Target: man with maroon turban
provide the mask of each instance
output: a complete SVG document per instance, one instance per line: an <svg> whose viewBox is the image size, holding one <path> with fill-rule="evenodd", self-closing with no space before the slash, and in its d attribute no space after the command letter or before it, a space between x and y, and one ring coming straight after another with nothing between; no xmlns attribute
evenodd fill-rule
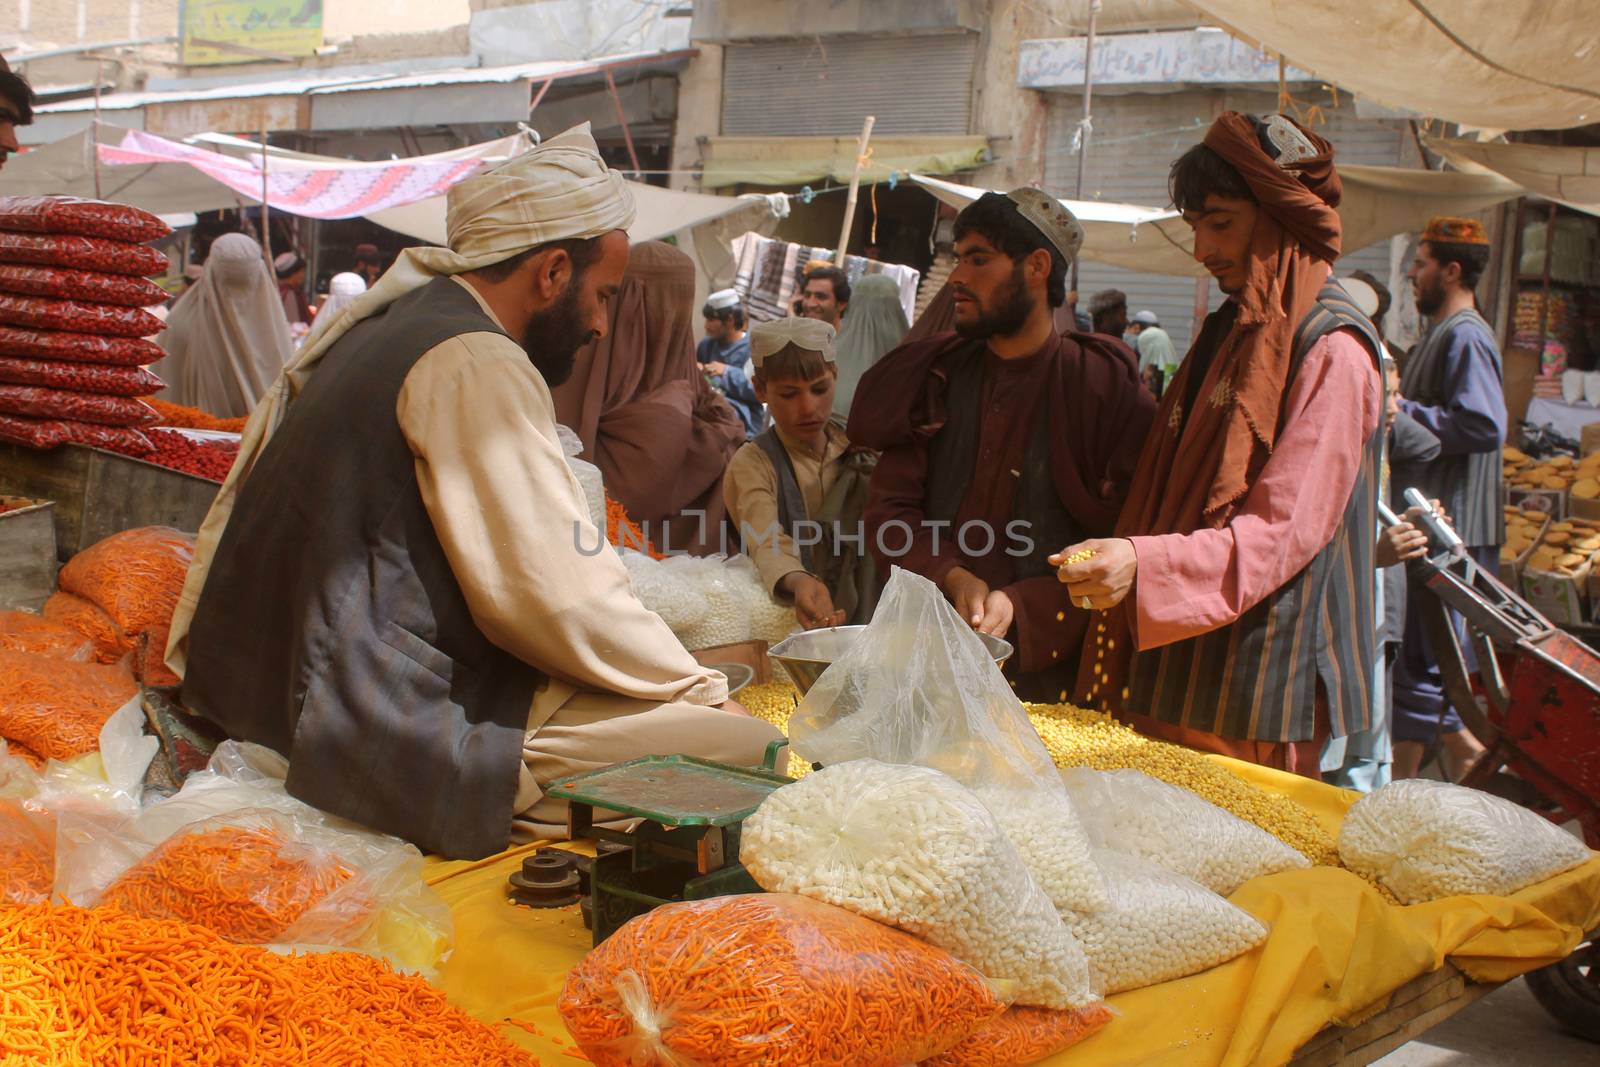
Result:
<svg viewBox="0 0 1600 1067"><path fill-rule="evenodd" d="M1172 201L1195 231L1194 257L1211 272L1228 299L1207 320L1166 393L1113 538L1074 543L1053 558L1074 604L1100 613L1085 648L1080 694L1152 736L1314 776L1323 741L1368 727L1374 674L1374 546L1383 403L1376 332L1329 274L1340 252L1339 185L1331 144L1284 117L1225 113L1171 169Z"/></svg>

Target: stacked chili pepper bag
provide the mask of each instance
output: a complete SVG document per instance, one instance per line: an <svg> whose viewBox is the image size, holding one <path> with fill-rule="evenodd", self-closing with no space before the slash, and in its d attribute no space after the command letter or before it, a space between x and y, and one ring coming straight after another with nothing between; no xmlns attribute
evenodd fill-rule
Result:
<svg viewBox="0 0 1600 1067"><path fill-rule="evenodd" d="M74 442L135 455L149 455L154 446L140 428L156 421L156 412L139 398L162 390L164 382L143 367L164 357L163 350L147 338L162 330L164 323L143 308L163 302L168 294L144 276L165 271L166 256L142 243L167 235L171 229L156 216L127 205L69 197L0 197L0 439L42 449Z"/></svg>

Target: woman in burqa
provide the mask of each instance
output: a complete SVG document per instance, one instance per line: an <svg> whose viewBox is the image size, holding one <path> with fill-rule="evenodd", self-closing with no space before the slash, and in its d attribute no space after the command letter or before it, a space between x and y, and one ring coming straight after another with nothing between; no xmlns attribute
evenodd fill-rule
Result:
<svg viewBox="0 0 1600 1067"><path fill-rule="evenodd" d="M633 245L622 285L612 302L608 336L579 354L571 378L553 391L557 418L579 435L585 448L581 456L600 467L608 494L621 503L657 547L707 554L720 550L720 532L726 512L721 489L722 476L733 455L746 439L741 421L726 400L708 384L696 361L694 327L698 322L693 261L671 245L652 241Z"/></svg>
<svg viewBox="0 0 1600 1067"><path fill-rule="evenodd" d="M901 343L909 328L897 283L886 275L867 275L852 287L851 298L836 343L838 375L833 408L836 415L847 416L856 387L862 376L886 354Z"/></svg>
<svg viewBox="0 0 1600 1067"><path fill-rule="evenodd" d="M247 416L276 379L294 350L276 281L267 268L260 245L245 234L233 233L220 236L212 245L201 277L171 310L167 328L156 340L168 355L153 367L168 385L157 395L162 399L227 418Z"/></svg>

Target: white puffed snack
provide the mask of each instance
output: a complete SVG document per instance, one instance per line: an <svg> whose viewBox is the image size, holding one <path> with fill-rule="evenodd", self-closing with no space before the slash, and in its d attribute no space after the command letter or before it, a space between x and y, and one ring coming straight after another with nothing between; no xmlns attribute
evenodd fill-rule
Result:
<svg viewBox="0 0 1600 1067"><path fill-rule="evenodd" d="M709 603L695 582L688 580L684 572L640 552L626 550L618 552L629 574L631 587L636 598L649 610L657 614L677 636L697 623L710 611Z"/></svg>
<svg viewBox="0 0 1600 1067"><path fill-rule="evenodd" d="M1060 774L1093 846L1141 857L1226 897L1253 877L1312 866L1308 858L1266 831L1180 787L1131 769L1102 771L1075 767Z"/></svg>
<svg viewBox="0 0 1600 1067"><path fill-rule="evenodd" d="M1060 793L1036 788L1009 788L997 785L974 787L973 792L983 801L1025 862L1035 882L1059 912L1079 914L1093 913L1107 906L1110 899L1103 874L1092 857L1090 841L1070 799Z"/></svg>
<svg viewBox="0 0 1600 1067"><path fill-rule="evenodd" d="M901 928L945 950L992 978L1017 982L1017 1003L1060 1009L1082 1007L1097 1000L1084 954L984 805L958 782L937 771L864 759L829 766L771 794L743 825L740 860L763 889L809 896Z"/></svg>
<svg viewBox="0 0 1600 1067"><path fill-rule="evenodd" d="M1461 894L1506 895L1586 862L1592 854L1581 841L1531 811L1482 791L1432 780L1408 779L1386 784L1355 803L1347 814L1337 843L1343 865L1360 875L1377 878L1405 905Z"/></svg>
<svg viewBox="0 0 1600 1067"><path fill-rule="evenodd" d="M1207 970L1253 949L1267 937L1267 928L1253 916L1199 884L1139 858L1105 850L1095 852L1111 890L1111 906L1091 916L1069 917L1069 925L1089 957L1093 977L1106 994L1149 986Z"/></svg>

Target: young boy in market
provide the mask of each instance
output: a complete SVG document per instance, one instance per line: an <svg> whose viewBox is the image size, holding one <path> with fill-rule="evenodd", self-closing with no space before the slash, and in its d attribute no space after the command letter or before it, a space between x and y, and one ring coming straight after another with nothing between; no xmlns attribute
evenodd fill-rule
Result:
<svg viewBox="0 0 1600 1067"><path fill-rule="evenodd" d="M832 413L837 376L834 327L823 320L797 317L753 325L749 334L755 393L767 407L772 424L736 453L724 477L724 495L730 516L765 585L778 601L793 603L798 623L807 629L867 621L876 601L877 579L860 529L875 455L850 445L841 422Z"/></svg>

